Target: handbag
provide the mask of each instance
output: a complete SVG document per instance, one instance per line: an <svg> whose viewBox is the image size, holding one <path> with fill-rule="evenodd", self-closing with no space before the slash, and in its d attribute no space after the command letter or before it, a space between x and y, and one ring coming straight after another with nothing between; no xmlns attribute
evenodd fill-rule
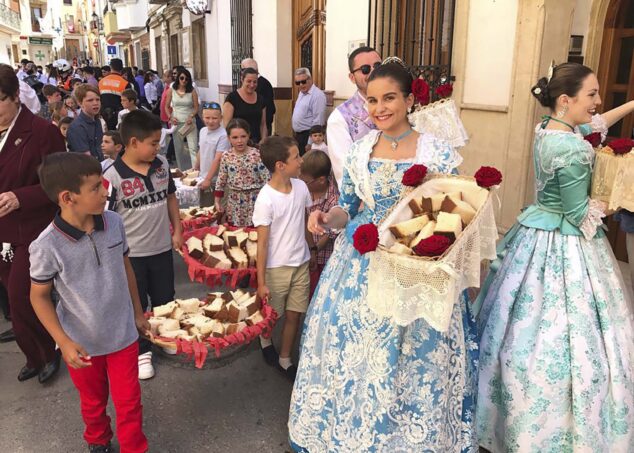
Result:
<svg viewBox="0 0 634 453"><path fill-rule="evenodd" d="M194 128L194 124L192 120L192 123L188 124L186 124L179 129L178 129L177 133L183 138L187 136L193 129Z"/></svg>

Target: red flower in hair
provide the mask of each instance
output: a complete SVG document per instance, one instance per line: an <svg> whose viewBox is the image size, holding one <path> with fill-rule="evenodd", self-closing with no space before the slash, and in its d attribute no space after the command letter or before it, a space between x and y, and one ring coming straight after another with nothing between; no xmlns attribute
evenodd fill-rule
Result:
<svg viewBox="0 0 634 453"><path fill-rule="evenodd" d="M426 81L420 78L413 80L412 87L412 92L415 98L419 104L423 105L427 105L430 101L430 88Z"/></svg>
<svg viewBox="0 0 634 453"><path fill-rule="evenodd" d="M601 138L601 134L598 132L594 132L584 136L585 140L589 142L592 146L594 148L598 147L601 143L602 142Z"/></svg>
<svg viewBox="0 0 634 453"><path fill-rule="evenodd" d="M451 96L453 91L453 85L450 83L444 83L436 88L435 92L438 97L442 99L447 98Z"/></svg>
<svg viewBox="0 0 634 453"><path fill-rule="evenodd" d="M487 188L498 185L502 182L502 175L500 171L493 167L486 166L482 166L474 175L476 182L480 187Z"/></svg>
<svg viewBox="0 0 634 453"><path fill-rule="evenodd" d="M355 231L353 235L353 246L360 254L364 254L368 252L375 251L379 243L378 229L375 224L369 223L368 224L360 225Z"/></svg>
<svg viewBox="0 0 634 453"><path fill-rule="evenodd" d="M427 173L427 167L418 163L417 165L412 165L408 170L404 172L402 179L402 184L408 186L415 187L419 185L425 177Z"/></svg>
<svg viewBox="0 0 634 453"><path fill-rule="evenodd" d="M625 154L629 153L634 146L634 140L626 138L619 138L621 139L616 139L609 142L609 147L613 150L614 154L619 155Z"/></svg>
<svg viewBox="0 0 634 453"><path fill-rule="evenodd" d="M442 235L435 234L425 239L420 241L413 250L417 255L427 257L434 257L442 255L449 247L452 243L452 240L447 237Z"/></svg>

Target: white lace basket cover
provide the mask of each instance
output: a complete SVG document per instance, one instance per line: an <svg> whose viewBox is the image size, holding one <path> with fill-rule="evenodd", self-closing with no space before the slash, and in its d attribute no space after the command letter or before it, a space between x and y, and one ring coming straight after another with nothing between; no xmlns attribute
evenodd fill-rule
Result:
<svg viewBox="0 0 634 453"><path fill-rule="evenodd" d="M183 185L180 178L174 178L174 182L176 187L176 196L178 200L181 207L200 206L200 189L196 186L189 186ZM202 181L202 178L199 178L198 182Z"/></svg>
<svg viewBox="0 0 634 453"><path fill-rule="evenodd" d="M455 147L461 147L465 146L468 140L467 132L459 116L457 108L453 99L447 98L419 108L409 115L409 120L413 127L418 132L426 132L446 141Z"/></svg>
<svg viewBox="0 0 634 453"><path fill-rule="evenodd" d="M405 326L421 317L439 332L446 332L449 326L453 308L463 290L470 287L480 287L481 260L496 258L496 243L498 236L494 212L493 193L479 187L471 177L444 175L434 175L404 197L379 227L380 244L376 251L369 253L368 287L367 304L378 315L391 318L399 325ZM444 255L437 259L398 254L387 250L395 243L395 238L389 230L389 226L412 218L413 214L407 203L414 197L428 196L440 192L451 192L465 190L481 192L482 203L475 217Z"/></svg>
<svg viewBox="0 0 634 453"><path fill-rule="evenodd" d="M615 155L605 148L596 150L596 154L593 171L591 198L602 201L607 202L609 209L614 210L621 208L634 212L634 187L631 182L634 181L634 150L624 155Z"/></svg>

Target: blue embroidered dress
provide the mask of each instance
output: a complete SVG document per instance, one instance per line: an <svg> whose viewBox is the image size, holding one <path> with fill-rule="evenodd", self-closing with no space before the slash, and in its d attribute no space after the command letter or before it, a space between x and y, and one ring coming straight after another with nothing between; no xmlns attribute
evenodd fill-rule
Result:
<svg viewBox="0 0 634 453"><path fill-rule="evenodd" d="M433 172L451 173L463 160L450 146L427 134L419 136L416 158L405 161L374 159L369 157L380 135L380 131L372 131L352 146L346 164L339 204L349 215L351 220L336 241L333 253L324 270L307 314L302 341L300 360L290 407L289 432L292 447L297 451L322 452L421 452L456 453L477 451L475 434L472 425L476 379L477 344L474 324L463 299L456 305L448 331L440 334L420 318L405 328L373 313L366 304L368 257L360 255L352 246L352 235L359 225L371 222L378 224L401 195L403 174L413 163L426 165ZM365 208L359 210L362 201Z"/></svg>
<svg viewBox="0 0 634 453"><path fill-rule="evenodd" d="M498 248L499 260L494 263L483 293L483 304L479 319L481 331L477 423L480 445L494 453L519 452L552 453L581 452L634 453L634 327L631 306L618 265L603 232L599 227L602 223L594 201L589 199L593 153L592 146L581 137L591 132L589 125L583 125L575 133L543 129L541 125L537 127L534 151L536 173L537 201L520 215L517 223L507 234ZM605 135L605 123L597 115L592 124Z"/></svg>

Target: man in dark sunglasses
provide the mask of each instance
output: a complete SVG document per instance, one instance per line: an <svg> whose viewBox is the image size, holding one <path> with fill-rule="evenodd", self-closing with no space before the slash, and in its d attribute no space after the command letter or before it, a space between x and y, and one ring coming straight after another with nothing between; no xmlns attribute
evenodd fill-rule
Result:
<svg viewBox="0 0 634 453"><path fill-rule="evenodd" d="M345 157L353 142L363 137L371 130L375 128L368 114L365 104L365 100L367 89L368 79L372 71L381 65L381 58L374 48L368 47L359 47L350 54L348 59L349 75L350 81L356 85L357 90L353 96L335 109L329 117L326 130L329 153L331 160L333 172L338 185L341 186Z"/></svg>
<svg viewBox="0 0 634 453"><path fill-rule="evenodd" d="M316 126L324 126L326 119L326 97L322 90L313 84L312 77L309 68L300 68L295 70L294 75L294 83L299 91L293 112L292 119L292 125L295 138L298 142L300 155L304 154L309 140L311 127Z"/></svg>

